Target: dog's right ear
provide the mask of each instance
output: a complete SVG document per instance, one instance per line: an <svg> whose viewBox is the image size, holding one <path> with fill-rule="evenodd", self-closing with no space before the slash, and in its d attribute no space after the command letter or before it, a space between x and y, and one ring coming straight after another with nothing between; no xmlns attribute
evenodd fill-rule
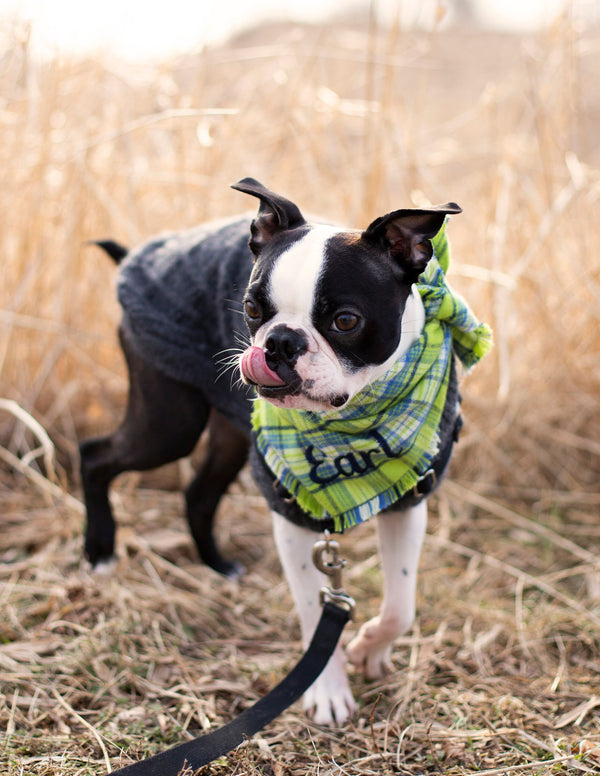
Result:
<svg viewBox="0 0 600 776"><path fill-rule="evenodd" d="M260 199L260 204L257 216L252 222L251 229L251 238L248 244L254 256L258 256L262 248L279 232L304 225L306 222L299 209L294 203L268 189L255 179L248 177L230 186L234 189L251 195Z"/></svg>

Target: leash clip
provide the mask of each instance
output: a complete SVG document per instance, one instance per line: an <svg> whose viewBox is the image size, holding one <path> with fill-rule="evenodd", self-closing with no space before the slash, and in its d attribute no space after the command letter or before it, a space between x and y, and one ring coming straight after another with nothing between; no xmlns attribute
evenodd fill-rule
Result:
<svg viewBox="0 0 600 776"><path fill-rule="evenodd" d="M331 539L328 531L324 531L325 539L317 541L313 547L312 558L315 567L328 576L331 582L330 586L323 587L320 592L320 602L321 606L328 602L336 605L348 612L350 619L354 618L355 602L353 598L345 593L342 586L342 571L347 561L339 556L339 543Z"/></svg>

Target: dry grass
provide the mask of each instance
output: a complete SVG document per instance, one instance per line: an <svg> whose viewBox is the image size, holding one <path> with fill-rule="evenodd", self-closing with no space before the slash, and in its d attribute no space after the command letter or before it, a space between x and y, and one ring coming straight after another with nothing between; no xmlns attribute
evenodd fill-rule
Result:
<svg viewBox="0 0 600 776"><path fill-rule="evenodd" d="M80 518L73 510L47 506L37 495L7 494L7 530L2 535L2 639L0 671L4 701L0 714L6 735L0 758L7 774L96 774L225 723L272 687L299 656L298 634L285 582L281 579L263 505L245 477L226 500L220 528L226 548L250 568L242 586L226 581L195 562L177 496L154 491L120 492L117 502L121 559L114 577L99 580L80 568ZM247 746L202 771L207 774L316 774L443 773L461 775L486 771L537 774L591 772L600 767L598 663L600 612L597 604L600 533L590 514L548 520L543 529L506 508L506 515L469 515L465 508L473 494L452 481L434 511L422 562L418 623L410 636L400 639L394 654L394 672L380 685L352 677L361 710L344 731L326 731L309 724L298 706L287 712ZM377 608L380 585L373 527L365 526L343 540L350 563L347 586L357 598L360 622Z"/></svg>
<svg viewBox="0 0 600 776"><path fill-rule="evenodd" d="M114 333L118 317L111 264L85 241L108 234L131 245L160 230L190 226L205 218L237 212L250 205L226 184L251 173L311 211L357 225L411 201L455 199L466 213L453 221L454 282L496 330L496 351L464 384L466 428L450 481L436 502L422 564L418 624L395 650L395 671L381 687L353 679L362 706L355 722L342 732L317 730L294 707L246 747L205 769L206 774L249 774L492 773L543 774L599 771L600 645L600 526L600 260L598 120L599 37L593 30L576 31L567 17L542 39L528 40L455 31L417 34L338 25L320 29L280 27L240 38L230 45L149 70L97 59L35 66L20 30L9 31L0 60L0 163L3 169L0 304L0 397L0 491L5 513L0 538L0 767L7 774L97 774L226 721L277 681L298 655L298 635L270 537L265 509L245 475L222 509L222 542L250 569L242 587L220 579L195 562L176 495L154 489L135 491L135 478L125 477L116 492L121 560L115 577L101 581L80 568L82 518L75 475L77 438L114 424L127 387ZM372 527L363 527L342 540L351 562L348 582L363 621L377 608L380 582ZM44 429L57 448L56 464Z"/></svg>

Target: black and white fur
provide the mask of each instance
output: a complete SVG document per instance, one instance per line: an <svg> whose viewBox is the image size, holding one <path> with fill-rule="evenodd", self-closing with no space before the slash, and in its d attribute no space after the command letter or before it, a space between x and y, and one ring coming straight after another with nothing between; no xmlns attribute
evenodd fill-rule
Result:
<svg viewBox="0 0 600 776"><path fill-rule="evenodd" d="M241 377L255 385L258 394L278 406L322 412L340 409L368 384L384 375L418 338L424 325L424 309L414 284L433 253L430 238L437 233L447 214L461 212L453 203L428 210L400 210L376 220L364 232L306 223L294 204L266 190L253 180L244 180L234 187L260 198L259 216L253 221L251 247L256 260L244 299L245 314L253 345L240 358ZM410 627L414 618L418 560L426 526L427 511L425 499L415 499L399 511L388 511L378 516L379 543L384 576L383 602L380 614L363 625L345 652L339 647L326 668L305 696L304 706L319 724L343 724L354 711L354 702L345 671L345 659L364 670L369 678L380 678L389 667L392 642ZM308 644L319 617L318 594L326 579L309 561L316 526L299 525L287 505L289 500L281 499L272 512L276 544L300 619L304 646ZM264 485L264 493L273 506L273 493Z"/></svg>
<svg viewBox="0 0 600 776"><path fill-rule="evenodd" d="M203 371L205 382L192 385L169 371L169 364L155 364L131 325L121 325L121 338L130 372L130 395L125 421L113 434L81 444L82 474L87 511L86 554L95 565L110 558L113 554L115 525L108 501L108 488L112 478L125 469L149 468L187 454L210 418L209 455L187 493L188 520L201 557L223 573L237 573L236 566L220 557L212 535L214 512L221 496L245 459L249 436L249 387L277 406L324 412L339 410L401 357L420 334L424 323L424 310L414 284L432 256L431 240L447 215L462 212L453 202L436 208L398 210L377 219L363 232L307 222L295 204L248 177L233 187L260 200L258 215L250 222L243 219L202 232L196 240L174 236L160 247L178 257L194 252L199 278L218 261L224 274L236 274L225 300L209 287L202 321L221 320L223 306L241 305L252 344L240 355L238 364L243 383L213 387L217 374L207 362ZM384 581L381 614L363 625L344 653L340 647L304 699L305 708L319 724L343 724L355 710L345 670L345 658L376 679L388 669L392 642L413 622L418 559L426 525L426 502L418 492L402 500L397 509L377 516ZM254 474L272 509L275 541L298 613L305 645L309 642L319 616L318 594L325 581L310 559L318 524L273 488L273 478L254 447L252 453ZM156 243L149 243L132 256L104 242L103 246L116 260L128 262L152 257ZM222 326L218 351L234 349L239 331ZM458 415L456 389L445 412L452 427ZM437 472L441 477L453 445L450 439ZM161 422L166 409L171 422Z"/></svg>

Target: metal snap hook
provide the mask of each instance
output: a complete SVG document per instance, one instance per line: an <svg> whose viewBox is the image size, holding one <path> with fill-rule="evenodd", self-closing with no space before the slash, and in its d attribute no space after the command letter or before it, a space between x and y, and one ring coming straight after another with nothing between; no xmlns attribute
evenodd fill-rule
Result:
<svg viewBox="0 0 600 776"><path fill-rule="evenodd" d="M345 593L342 586L342 572L347 562L339 554L339 543L331 538L327 530L324 539L317 541L313 547L312 560L317 569L326 575L330 580L330 586L323 587L320 592L320 603L331 602L348 611L351 619L354 613L355 603L354 599Z"/></svg>

